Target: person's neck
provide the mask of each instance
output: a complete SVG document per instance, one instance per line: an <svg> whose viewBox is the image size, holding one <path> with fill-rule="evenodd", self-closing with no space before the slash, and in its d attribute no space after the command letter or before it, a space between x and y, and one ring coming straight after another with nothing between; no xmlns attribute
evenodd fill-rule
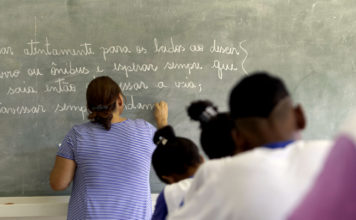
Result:
<svg viewBox="0 0 356 220"><path fill-rule="evenodd" d="M190 167L189 167L186 173L182 174L174 174L170 176L174 179L174 181L170 183L176 183L185 179L193 177L201 164L201 163L194 166Z"/></svg>
<svg viewBox="0 0 356 220"><path fill-rule="evenodd" d="M119 123L125 121L126 119L126 118L119 116L121 115L117 113L113 113L113 117L111 121L111 124L115 123Z"/></svg>
<svg viewBox="0 0 356 220"><path fill-rule="evenodd" d="M248 133L245 146L243 146L244 150L249 150L253 149L257 147L264 146L268 144L279 143L279 142L290 141L291 139L289 135L288 138L285 134L281 133L277 130L272 127L269 127L259 126L254 128L256 129L252 132L248 132Z"/></svg>
<svg viewBox="0 0 356 220"><path fill-rule="evenodd" d="M289 137L276 134L272 135L268 135L264 136L261 138L257 140L255 138L256 142L253 143L253 147L251 148L254 148L267 145L270 144L274 144L288 141L292 141L293 139L292 137L288 136Z"/></svg>
<svg viewBox="0 0 356 220"><path fill-rule="evenodd" d="M191 177L195 175L196 172L202 163L200 163L196 165L192 167L190 167L188 168L187 177Z"/></svg>

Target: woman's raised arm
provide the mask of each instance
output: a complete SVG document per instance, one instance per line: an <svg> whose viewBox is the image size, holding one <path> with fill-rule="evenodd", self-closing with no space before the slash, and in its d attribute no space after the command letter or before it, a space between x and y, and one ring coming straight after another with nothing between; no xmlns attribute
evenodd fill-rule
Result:
<svg viewBox="0 0 356 220"><path fill-rule="evenodd" d="M154 116L157 124L158 129L159 129L166 126L168 123L168 105L165 101L161 101L156 103L155 104Z"/></svg>

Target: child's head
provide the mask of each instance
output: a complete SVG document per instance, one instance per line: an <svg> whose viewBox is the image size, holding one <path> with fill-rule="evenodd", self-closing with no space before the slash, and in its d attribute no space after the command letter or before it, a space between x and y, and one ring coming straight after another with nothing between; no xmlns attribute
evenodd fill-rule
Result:
<svg viewBox="0 0 356 220"><path fill-rule="evenodd" d="M199 153L198 147L190 140L182 137L176 137L173 129L170 125L160 129L155 133L153 140L157 147L153 153L152 158L152 164L155 171L160 180L166 183L171 184L190 177L194 175L195 172L199 166L203 161L203 159Z"/></svg>
<svg viewBox="0 0 356 220"><path fill-rule="evenodd" d="M306 126L306 122L301 105L294 105L287 89L283 81L279 78L271 75L265 72L255 72L241 79L233 89L230 96L230 108L231 116L237 124L232 135L236 146L240 146L247 150L255 147L262 146L266 144L284 141L293 140L298 132Z"/></svg>
<svg viewBox="0 0 356 220"><path fill-rule="evenodd" d="M207 156L211 159L224 157L233 155L239 152L236 148L231 135L232 130L234 127L234 122L230 119L230 115L227 113L218 113L217 108L209 101L196 101L191 104L188 108L188 114L192 120L200 121L201 133L200 139L202 147Z"/></svg>

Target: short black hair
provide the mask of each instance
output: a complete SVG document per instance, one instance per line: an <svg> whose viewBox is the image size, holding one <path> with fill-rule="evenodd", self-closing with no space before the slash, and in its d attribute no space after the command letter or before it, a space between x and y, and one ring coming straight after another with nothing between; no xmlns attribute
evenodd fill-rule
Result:
<svg viewBox="0 0 356 220"><path fill-rule="evenodd" d="M176 137L173 128L170 126L166 126L156 131L153 140L157 146L153 153L152 158L152 164L155 171L160 180L166 183L169 183L161 177L164 176L169 176L175 174L187 174L189 167L195 167L203 161L200 156L198 147L190 140L186 138L180 137Z"/></svg>
<svg viewBox="0 0 356 220"><path fill-rule="evenodd" d="M222 158L222 157L231 156L236 153L236 147L233 140L231 136L231 132L234 127L234 123L231 118L229 113L218 113L218 108L211 103L213 102L200 100L194 102L189 106L187 110L188 114L192 120L195 120L200 122L201 133L200 140L203 149L206 155L211 159ZM216 112L209 116L209 112L214 111ZM209 109L210 111L206 111Z"/></svg>
<svg viewBox="0 0 356 220"><path fill-rule="evenodd" d="M245 77L232 89L229 102L231 115L233 119L252 117L257 117L268 118L274 108L279 102L282 99L289 96L289 93L282 80L279 78L271 75L267 72L255 72Z"/></svg>

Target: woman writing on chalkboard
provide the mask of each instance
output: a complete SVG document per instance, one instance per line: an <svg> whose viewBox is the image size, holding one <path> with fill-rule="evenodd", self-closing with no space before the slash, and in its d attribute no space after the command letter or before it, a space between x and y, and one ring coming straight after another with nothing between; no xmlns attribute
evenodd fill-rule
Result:
<svg viewBox="0 0 356 220"><path fill-rule="evenodd" d="M54 167L50 177L51 187L55 190L65 190L73 180L72 191L68 211L68 219L151 219L151 197L149 179L151 156L155 147L151 139L156 129L146 121L139 119L135 120L123 118L121 115L124 109L124 97L120 88L111 78L104 76L94 79L88 86L86 96L90 122L74 126L65 137L58 151ZM167 124L168 108L165 102L155 103L155 118L159 129Z"/></svg>

